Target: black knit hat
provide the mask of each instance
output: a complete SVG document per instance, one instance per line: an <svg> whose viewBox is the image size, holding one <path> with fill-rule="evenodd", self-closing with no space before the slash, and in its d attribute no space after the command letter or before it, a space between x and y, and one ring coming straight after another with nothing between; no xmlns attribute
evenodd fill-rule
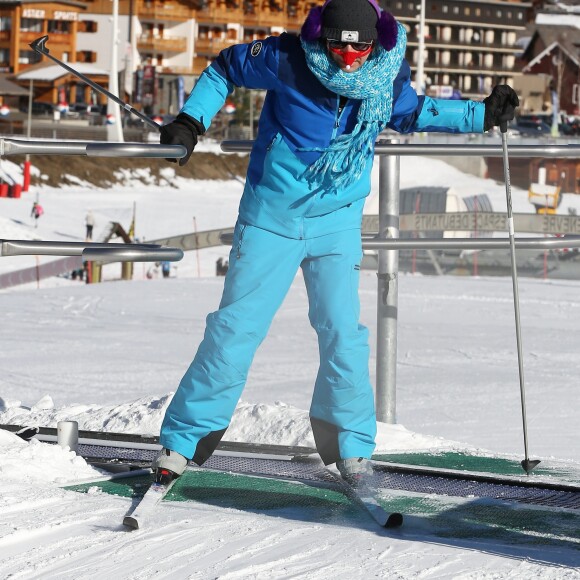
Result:
<svg viewBox="0 0 580 580"><path fill-rule="evenodd" d="M360 42L369 42L378 38L378 34L376 26L378 21L377 11L368 0L332 0L326 6L322 14L322 24L321 37L345 41Z"/></svg>

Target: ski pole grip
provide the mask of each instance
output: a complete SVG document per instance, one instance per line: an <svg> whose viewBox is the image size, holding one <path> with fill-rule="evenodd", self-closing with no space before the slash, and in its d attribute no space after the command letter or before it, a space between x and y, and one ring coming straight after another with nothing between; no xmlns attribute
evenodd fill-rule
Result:
<svg viewBox="0 0 580 580"><path fill-rule="evenodd" d="M501 120L500 123L500 129L501 133L506 133L507 131L507 120Z"/></svg>

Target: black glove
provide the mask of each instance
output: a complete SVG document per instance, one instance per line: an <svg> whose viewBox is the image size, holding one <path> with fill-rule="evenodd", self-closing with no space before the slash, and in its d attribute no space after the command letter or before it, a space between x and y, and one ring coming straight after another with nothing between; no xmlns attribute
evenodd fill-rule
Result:
<svg viewBox="0 0 580 580"><path fill-rule="evenodd" d="M186 156L180 159L171 158L166 160L172 162L179 162L179 166L184 166L189 159L197 143L198 136L205 133L205 129L202 124L190 116L184 113L180 113L173 122L161 127L160 132L160 140L161 144L172 145L182 145L186 147L187 151Z"/></svg>
<svg viewBox="0 0 580 580"><path fill-rule="evenodd" d="M519 100L515 91L509 85L496 85L493 89L491 94L483 100L485 106L484 127L484 131L487 131L493 127L499 125L503 122L511 121L515 115L515 109L519 104Z"/></svg>

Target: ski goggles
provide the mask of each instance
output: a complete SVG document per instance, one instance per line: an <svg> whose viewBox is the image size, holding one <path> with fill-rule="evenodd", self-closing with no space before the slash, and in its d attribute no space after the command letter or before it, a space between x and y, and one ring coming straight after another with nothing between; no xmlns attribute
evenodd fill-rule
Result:
<svg viewBox="0 0 580 580"><path fill-rule="evenodd" d="M353 51L358 52L365 53L371 50L373 46L373 42L346 42L334 39L327 39L328 47L334 51L341 52L346 51L348 45L352 46Z"/></svg>

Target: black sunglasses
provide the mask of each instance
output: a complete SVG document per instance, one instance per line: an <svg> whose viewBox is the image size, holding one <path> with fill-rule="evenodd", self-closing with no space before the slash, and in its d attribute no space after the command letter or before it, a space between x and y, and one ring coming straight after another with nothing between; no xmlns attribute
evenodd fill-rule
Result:
<svg viewBox="0 0 580 580"><path fill-rule="evenodd" d="M366 51L373 46L373 42L345 42L333 39L327 39L328 47L333 49L338 50L344 51L349 44L355 51L362 52Z"/></svg>

